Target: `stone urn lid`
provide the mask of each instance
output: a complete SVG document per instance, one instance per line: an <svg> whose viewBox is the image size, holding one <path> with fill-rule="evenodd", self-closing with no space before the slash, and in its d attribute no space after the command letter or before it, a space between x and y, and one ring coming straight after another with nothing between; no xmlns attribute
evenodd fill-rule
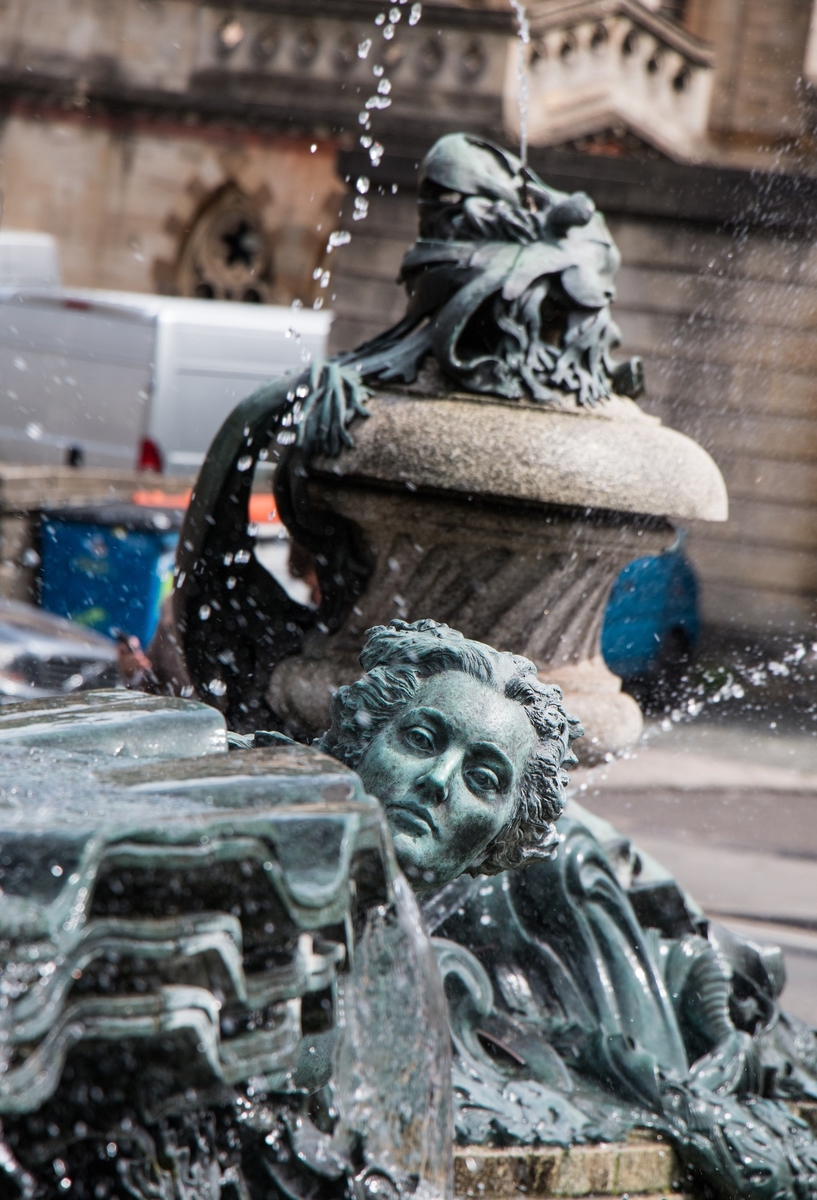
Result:
<svg viewBox="0 0 817 1200"><path fill-rule="evenodd" d="M709 454L694 441L641 411L633 402L617 395L597 410L560 411L529 403L461 393L443 398L380 393L369 401L370 418L354 424L355 445L336 458L317 458L312 470L361 481L412 490L455 493L519 502L577 507L693 520L726 521L728 514L727 492L721 473Z"/></svg>

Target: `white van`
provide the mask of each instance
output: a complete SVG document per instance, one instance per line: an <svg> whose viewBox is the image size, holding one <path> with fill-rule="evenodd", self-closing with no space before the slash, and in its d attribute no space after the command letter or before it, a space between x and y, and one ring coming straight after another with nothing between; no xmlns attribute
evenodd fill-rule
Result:
<svg viewBox="0 0 817 1200"><path fill-rule="evenodd" d="M57 241L52 235L36 232L9 230L0 230L0 287L29 288L43 288L60 287L61 275Z"/></svg>
<svg viewBox="0 0 817 1200"><path fill-rule="evenodd" d="M154 469L186 474L197 470L216 431L232 409L262 383L287 372L297 372L325 354L332 314L306 309L52 287L0 289L0 459L30 464L61 464Z"/></svg>

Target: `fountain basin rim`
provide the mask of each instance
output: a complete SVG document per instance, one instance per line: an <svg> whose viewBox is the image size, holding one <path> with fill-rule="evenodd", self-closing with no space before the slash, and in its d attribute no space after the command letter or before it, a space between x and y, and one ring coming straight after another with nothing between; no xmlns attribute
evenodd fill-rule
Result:
<svg viewBox="0 0 817 1200"><path fill-rule="evenodd" d="M369 400L370 419L354 424L355 445L335 459L315 458L312 469L322 474L399 489L456 493L474 497L710 521L726 521L729 502L721 473L709 454L691 439L636 410L623 419L602 419L482 397L417 398L380 392Z"/></svg>

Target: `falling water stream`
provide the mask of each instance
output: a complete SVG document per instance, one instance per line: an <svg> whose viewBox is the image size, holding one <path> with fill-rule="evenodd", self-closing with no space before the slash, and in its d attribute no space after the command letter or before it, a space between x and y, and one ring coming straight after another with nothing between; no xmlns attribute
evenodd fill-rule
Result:
<svg viewBox="0 0 817 1200"><path fill-rule="evenodd" d="M528 144L528 76L527 49L530 42L530 27L525 4L518 0L508 0L517 20L518 54L517 73L520 133L519 138L519 155L523 169L527 166Z"/></svg>
<svg viewBox="0 0 817 1200"><path fill-rule="evenodd" d="M376 81L374 91L366 100L357 118L361 129L358 143L368 154L372 167L376 169L380 165L384 152L384 145L372 135L372 116L392 106L392 83L387 74L386 61L377 61L378 54L376 49L372 73ZM421 0L397 0L374 17L375 30L363 36L357 46L357 59L367 60L374 45L373 33L379 31L382 41L387 46L393 41L402 21L404 26L416 27L422 16ZM371 181L367 174L361 174L354 183L354 207L351 215L353 221L364 221L368 218ZM348 244L352 235L348 230L337 230L330 234L325 250L327 257L335 248ZM319 280L321 289L329 288L332 272L322 264L315 269L312 279ZM312 307L322 307L323 301L320 297Z"/></svg>

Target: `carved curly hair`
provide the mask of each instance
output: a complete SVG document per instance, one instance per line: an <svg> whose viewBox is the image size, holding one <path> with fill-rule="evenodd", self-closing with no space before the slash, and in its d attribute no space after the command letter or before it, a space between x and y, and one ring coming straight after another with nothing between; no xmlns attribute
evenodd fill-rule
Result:
<svg viewBox="0 0 817 1200"><path fill-rule="evenodd" d="M332 725L320 741L320 748L356 769L373 739L414 696L424 680L446 671L461 671L522 705L539 739L524 772L514 816L486 848L483 858L469 867L467 873L488 875L523 866L532 861L550 857L559 838L553 825L565 806L566 769L578 762L569 747L583 732L578 719L564 711L560 687L541 683L531 660L468 639L446 625L427 620L410 623L394 619L388 625L371 628L359 659L366 673L355 683L340 688L332 699Z"/></svg>

